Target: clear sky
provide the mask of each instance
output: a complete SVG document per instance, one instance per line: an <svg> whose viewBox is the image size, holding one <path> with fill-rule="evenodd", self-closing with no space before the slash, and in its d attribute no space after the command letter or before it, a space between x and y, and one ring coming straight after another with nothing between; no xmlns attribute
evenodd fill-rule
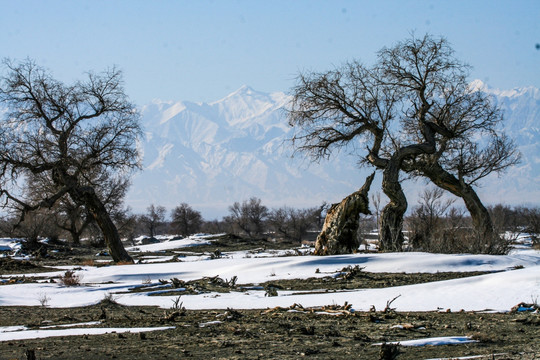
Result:
<svg viewBox="0 0 540 360"><path fill-rule="evenodd" d="M50 0L0 0L0 58L24 59L28 57L52 71L54 76L67 82L80 78L88 70L99 71L115 64L123 71L126 91L135 104L142 105L154 99L171 100L216 101L245 84L263 92L286 91L293 85L296 74L302 70L326 70L352 59L359 59L368 64L373 62L377 50L410 36L411 31L420 36L426 33L445 36L453 45L459 58L475 67L471 77L480 79L493 87L505 89L521 86L540 86L540 35L540 0L507 0L398 1L242 0L143 1L137 0L70 0L66 1Z"/></svg>

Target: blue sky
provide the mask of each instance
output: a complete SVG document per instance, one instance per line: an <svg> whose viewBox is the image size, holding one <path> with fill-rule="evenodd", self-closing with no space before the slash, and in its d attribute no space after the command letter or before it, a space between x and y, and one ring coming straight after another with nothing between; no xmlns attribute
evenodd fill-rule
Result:
<svg viewBox="0 0 540 360"><path fill-rule="evenodd" d="M540 86L540 52L535 46L540 40L540 0L488 1L338 1L301 0L177 1L102 0L80 1L35 0L17 1L0 0L0 58L24 59L28 57L52 71L54 76L67 82L80 78L87 70L100 71L114 64L123 70L126 91L135 104L142 105L154 99L171 100L213 101L221 98L245 84L263 92L288 91L299 71L308 70L324 71L352 59L359 59L368 65L374 61L376 51L410 36L411 31L420 36L426 33L445 36L453 45L457 56L474 67L471 79L479 78L493 87L506 89L521 86Z"/></svg>

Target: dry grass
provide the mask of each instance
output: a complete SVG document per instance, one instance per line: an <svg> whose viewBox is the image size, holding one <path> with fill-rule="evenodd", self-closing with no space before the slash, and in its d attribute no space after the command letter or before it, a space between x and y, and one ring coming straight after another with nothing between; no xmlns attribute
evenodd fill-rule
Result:
<svg viewBox="0 0 540 360"><path fill-rule="evenodd" d="M135 263L128 261L118 261L120 262L116 262L115 265L132 265Z"/></svg>
<svg viewBox="0 0 540 360"><path fill-rule="evenodd" d="M94 259L86 259L81 262L82 267L83 266L96 266L95 263Z"/></svg>

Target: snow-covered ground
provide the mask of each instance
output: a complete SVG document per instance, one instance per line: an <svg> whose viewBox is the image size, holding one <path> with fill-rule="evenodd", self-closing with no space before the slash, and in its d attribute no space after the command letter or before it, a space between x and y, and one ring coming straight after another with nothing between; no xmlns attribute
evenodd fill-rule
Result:
<svg viewBox="0 0 540 360"><path fill-rule="evenodd" d="M53 337L59 337L83 335L95 335L111 333L134 333L154 331L165 330L170 329L175 327L156 327L134 328L128 328L76 327L77 326L81 326L100 325L98 324L89 324L73 324L66 326L58 326L66 329L51 329L48 327L42 327L39 329L29 329L23 326L0 327L0 342L7 341Z"/></svg>
<svg viewBox="0 0 540 360"><path fill-rule="evenodd" d="M5 238L0 238L0 255L3 253L11 253L15 252L21 248L21 243L19 239Z"/></svg>
<svg viewBox="0 0 540 360"><path fill-rule="evenodd" d="M129 289L149 283L159 284L158 280L176 278L186 281L213 276L229 279L237 275L237 284L256 284L279 279L302 279L337 274L342 267L360 265L370 272L456 272L489 271L493 273L479 276L414 285L375 289L366 289L320 293L281 291L274 297L265 296L266 292L259 288L242 292L218 293L208 293L182 296L183 305L188 309L263 308L279 306L287 307L297 303L307 306L321 306L349 302L356 311L367 311L373 306L381 310L389 300L399 296L391 305L399 311L461 310L480 311L484 310L504 312L521 302L536 302L540 297L540 251L525 247L512 251L509 255L501 256L460 254L456 255L434 254L416 252L357 254L321 257L308 255L291 256L294 252L243 252L224 253L222 258L213 259L209 256L188 256L181 258L181 262L163 262L171 257L152 256L142 264L78 268L75 272L81 279L81 286L67 287L47 280L64 272L38 274L47 277L41 283L0 285L0 305L40 305L43 299L47 299L46 304L52 307L70 307L94 304L108 296L125 305L156 305L170 309L175 298L183 293L179 291L173 296L150 296L146 293L130 293ZM181 248L191 244L208 242L203 236L141 246L129 250L158 252L165 249ZM63 267L63 271L71 268Z"/></svg>

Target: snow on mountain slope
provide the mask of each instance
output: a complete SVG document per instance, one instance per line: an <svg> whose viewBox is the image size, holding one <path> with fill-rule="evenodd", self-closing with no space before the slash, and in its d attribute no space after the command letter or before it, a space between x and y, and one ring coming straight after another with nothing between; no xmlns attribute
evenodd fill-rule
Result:
<svg viewBox="0 0 540 360"><path fill-rule="evenodd" d="M328 161L313 164L301 157L291 158L292 150L287 140L291 135L291 130L287 124L285 112L289 97L283 93L266 94L245 86L222 99L211 103L174 102L157 100L141 108L146 138L141 144L144 154L144 171L136 175L126 202L137 211L143 211L151 203L162 205L170 210L184 201L202 212L204 217L209 219L227 214L227 206L257 195L269 207L287 206L303 207L320 205L323 201L336 202L360 187L371 169L358 169L357 157L343 152L335 155ZM531 203L540 198L540 91L535 88L523 88L503 91L490 88L477 79L471 86L493 95L496 102L505 112L505 130L515 139L523 155L523 162L501 178L490 176L479 190L481 198L487 203L503 202L512 204ZM425 184L408 182L404 185L411 205L415 205L415 196ZM376 181L371 188L373 192L381 189Z"/></svg>
<svg viewBox="0 0 540 360"><path fill-rule="evenodd" d="M494 89L484 84L484 91L492 95L495 103L502 109L505 121L502 126L506 133L512 137L522 154L521 163L510 169L500 178L495 175L489 177L483 182L479 192L483 201L490 203L504 202L511 204L520 204L539 205L540 201L540 90L533 87L517 88L509 90Z"/></svg>

